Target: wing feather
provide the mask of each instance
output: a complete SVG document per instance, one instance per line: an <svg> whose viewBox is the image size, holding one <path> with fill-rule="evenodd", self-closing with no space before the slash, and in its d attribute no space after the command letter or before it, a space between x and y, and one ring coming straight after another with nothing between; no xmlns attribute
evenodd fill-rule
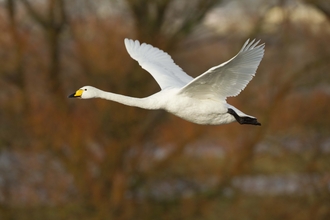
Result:
<svg viewBox="0 0 330 220"><path fill-rule="evenodd" d="M162 89L170 87L182 87L189 83L193 78L185 73L178 65L176 65L170 55L163 51L148 44L144 43L140 44L141 43L137 40L134 41L129 39L125 39L125 45L128 52L131 57L138 62L141 67L150 73L157 82Z"/></svg>
<svg viewBox="0 0 330 220"><path fill-rule="evenodd" d="M254 76L264 54L264 44L258 45L260 41L251 40L251 42L247 40L238 54L228 61L217 66L211 68L207 71L201 75L197 77L192 81L180 90L180 93L195 97L196 98L226 99L228 97L233 96L237 96L246 86Z"/></svg>

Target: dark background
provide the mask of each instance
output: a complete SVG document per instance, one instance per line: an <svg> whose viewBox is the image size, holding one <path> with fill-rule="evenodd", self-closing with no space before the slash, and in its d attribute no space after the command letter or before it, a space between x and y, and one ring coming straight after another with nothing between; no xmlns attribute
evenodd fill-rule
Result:
<svg viewBox="0 0 330 220"><path fill-rule="evenodd" d="M79 219L83 220L124 219L224 219L228 220L297 219L330 219L330 40L330 3L326 0L231 1L199 0L122 0L1 0L0 5L0 219ZM257 38L266 44L264 57L253 80L238 97L228 99L229 103L258 118L262 127L235 124L218 126L203 126L190 123L163 111L147 111L103 100L73 100L66 97L84 85L92 85L104 90L136 97L144 97L159 91L158 85L126 52L123 41L127 37L149 43L168 52L187 73L194 77L234 56L248 38Z"/></svg>

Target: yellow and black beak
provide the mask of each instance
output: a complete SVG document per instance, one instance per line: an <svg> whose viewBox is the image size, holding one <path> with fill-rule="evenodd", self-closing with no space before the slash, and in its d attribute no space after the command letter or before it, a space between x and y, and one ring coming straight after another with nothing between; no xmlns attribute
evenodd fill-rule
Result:
<svg viewBox="0 0 330 220"><path fill-rule="evenodd" d="M68 98L80 98L83 92L83 91L84 90L80 89L78 90L74 93L68 96Z"/></svg>

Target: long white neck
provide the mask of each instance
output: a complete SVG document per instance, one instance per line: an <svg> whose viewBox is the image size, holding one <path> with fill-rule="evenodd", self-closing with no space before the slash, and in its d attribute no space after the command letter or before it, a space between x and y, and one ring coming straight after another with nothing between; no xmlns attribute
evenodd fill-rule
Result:
<svg viewBox="0 0 330 220"><path fill-rule="evenodd" d="M109 92L106 92L98 89L98 92L96 93L96 97L104 99L109 100L120 103L125 105L137 107L145 109L160 109L161 107L160 103L156 100L159 100L153 95L148 97L142 98L138 98L126 96Z"/></svg>

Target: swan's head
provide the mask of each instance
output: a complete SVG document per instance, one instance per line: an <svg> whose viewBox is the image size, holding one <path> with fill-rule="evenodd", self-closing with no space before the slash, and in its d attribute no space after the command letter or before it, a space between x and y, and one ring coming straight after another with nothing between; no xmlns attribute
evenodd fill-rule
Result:
<svg viewBox="0 0 330 220"><path fill-rule="evenodd" d="M79 89L74 93L68 96L70 98L77 98L88 99L97 97L97 91L98 91L95 87L89 86L85 86Z"/></svg>

